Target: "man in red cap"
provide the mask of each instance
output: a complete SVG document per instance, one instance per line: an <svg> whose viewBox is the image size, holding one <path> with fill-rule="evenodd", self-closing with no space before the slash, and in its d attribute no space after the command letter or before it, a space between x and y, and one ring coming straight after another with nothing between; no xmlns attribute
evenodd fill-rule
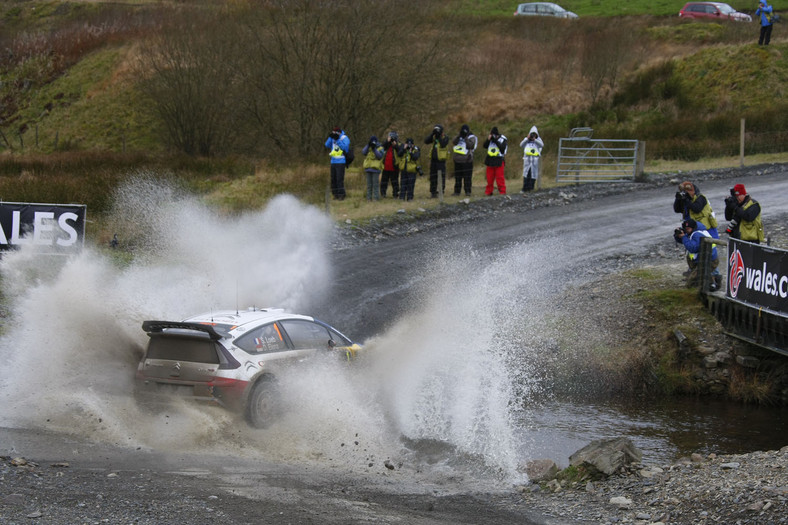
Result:
<svg viewBox="0 0 788 525"><path fill-rule="evenodd" d="M725 198L725 216L726 220L731 221L726 231L730 237L758 244L765 240L764 232L761 217L761 209L759 203L749 196L743 184L736 184L730 191L730 197Z"/></svg>

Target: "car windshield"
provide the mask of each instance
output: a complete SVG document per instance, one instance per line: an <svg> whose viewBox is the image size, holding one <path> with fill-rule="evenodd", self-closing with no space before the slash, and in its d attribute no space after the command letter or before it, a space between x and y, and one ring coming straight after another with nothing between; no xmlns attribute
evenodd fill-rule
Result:
<svg viewBox="0 0 788 525"><path fill-rule="evenodd" d="M732 14L736 12L730 5L726 4L717 4L717 6L722 13L728 15Z"/></svg>

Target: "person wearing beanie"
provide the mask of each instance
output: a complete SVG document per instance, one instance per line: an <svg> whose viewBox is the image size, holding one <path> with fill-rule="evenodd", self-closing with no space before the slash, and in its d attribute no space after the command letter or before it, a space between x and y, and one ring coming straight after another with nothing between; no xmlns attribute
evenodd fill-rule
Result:
<svg viewBox="0 0 788 525"><path fill-rule="evenodd" d="M401 177L400 192L400 200L413 200L414 196L415 182L417 173L421 173L421 169L418 162L420 155L420 149L415 144L412 138L407 138L404 146L401 152L399 165Z"/></svg>
<svg viewBox="0 0 788 525"><path fill-rule="evenodd" d="M523 187L520 193L523 194L534 189L539 175L540 158L544 143L538 132L537 128L534 124L531 128L528 135L520 143L520 147L524 149L523 168Z"/></svg>
<svg viewBox="0 0 788 525"><path fill-rule="evenodd" d="M453 154L455 183L454 192L454 196L459 196L463 188L467 197L471 195L474 152L478 144L478 139L471 131L467 124L463 124L459 133L453 140L453 146L452 150Z"/></svg>
<svg viewBox="0 0 788 525"><path fill-rule="evenodd" d="M398 198L400 190L399 181L399 169L400 157L403 148L399 141L398 133L392 130L383 144L384 152L382 172L380 184L380 191L382 199L386 197L389 183L391 184L393 198Z"/></svg>
<svg viewBox="0 0 788 525"><path fill-rule="evenodd" d="M725 219L731 221L726 231L730 237L757 244L766 241L761 216L761 208L758 202L751 198L743 184L736 184L730 191L730 196L725 199Z"/></svg>
<svg viewBox="0 0 788 525"><path fill-rule="evenodd" d="M760 0L758 9L755 11L755 15L760 17L760 31L758 45L769 45L773 26L773 6L769 6L767 0Z"/></svg>
<svg viewBox="0 0 788 525"><path fill-rule="evenodd" d="M696 221L692 218L683 220L681 228L677 228L674 233L674 237L677 242L683 244L686 250L686 259L689 269L686 275L686 286L689 288L698 286L700 274L699 256L701 248L702 238L711 236L702 223ZM717 250L716 246L712 245L711 266L712 282L710 288L711 292L720 289L722 277L718 270L719 262Z"/></svg>
<svg viewBox="0 0 788 525"><path fill-rule="evenodd" d="M438 197L438 179L441 178L441 193L445 193L446 173L446 161L448 157L448 146L449 138L445 133L443 126L440 124L436 124L431 133L425 140L425 144L433 144L430 153L430 166L429 177L430 197L434 198Z"/></svg>
<svg viewBox="0 0 788 525"><path fill-rule="evenodd" d="M334 199L339 200L344 200L346 195L344 184L344 180L346 164L346 156L350 148L350 139L339 126L335 126L330 133L324 145L329 150L330 160L330 179L331 191Z"/></svg>
<svg viewBox="0 0 788 525"><path fill-rule="evenodd" d="M504 177L505 165L505 157L508 146L508 140L504 135L500 134L497 127L493 127L483 145L487 152L485 158L487 185L484 193L488 196L493 195L494 185L497 185L499 194L506 195L505 175Z"/></svg>
<svg viewBox="0 0 788 525"><path fill-rule="evenodd" d="M364 156L363 167L366 177L367 186L366 195L367 201L376 200L380 200L380 176L383 165L384 150L377 137L373 134L362 150Z"/></svg>
<svg viewBox="0 0 788 525"><path fill-rule="evenodd" d="M682 220L693 219L703 224L710 235L714 238L719 238L718 227L716 216L707 198L701 194L697 186L693 183L689 181L683 181L679 186L674 201L673 208L676 213L682 213Z"/></svg>

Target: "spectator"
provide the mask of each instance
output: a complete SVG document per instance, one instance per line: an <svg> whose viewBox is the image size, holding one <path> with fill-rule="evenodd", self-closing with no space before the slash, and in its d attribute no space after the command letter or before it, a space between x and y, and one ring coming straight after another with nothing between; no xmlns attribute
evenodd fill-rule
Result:
<svg viewBox="0 0 788 525"><path fill-rule="evenodd" d="M429 174L430 196L432 198L438 197L438 172L440 172L441 186L441 192L445 194L446 174L446 161L448 157L448 146L449 138L445 133L442 125L437 124L433 129L431 134L425 140L425 144L432 144L430 155L430 170Z"/></svg>
<svg viewBox="0 0 788 525"><path fill-rule="evenodd" d="M392 193L392 198L397 198L400 192L399 183L399 167L401 147L398 141L398 135L396 131L391 131L383 145L384 150L383 165L380 186L381 197L385 199L389 183L391 183Z"/></svg>
<svg viewBox="0 0 788 525"><path fill-rule="evenodd" d="M523 176L523 187L520 193L523 194L534 189L536 181L538 180L539 174L540 158L544 143L538 133L537 127L534 125L530 130L528 136L521 141L520 147L524 149Z"/></svg>
<svg viewBox="0 0 788 525"><path fill-rule="evenodd" d="M760 0L758 9L755 11L755 15L760 17L760 31L758 45L769 45L773 26L773 6L768 5L767 0Z"/></svg>
<svg viewBox="0 0 788 525"><path fill-rule="evenodd" d="M499 194L506 195L505 174L505 156L508 146L508 141L506 137L500 134L497 127L493 127L490 132L483 146L487 151L485 158L487 185L484 193L488 196L493 195L494 185L497 185Z"/></svg>
<svg viewBox="0 0 788 525"><path fill-rule="evenodd" d="M687 251L687 255L686 259L690 271L687 275L686 282L687 287L696 287L699 283L699 273L700 267L698 257L700 252L702 240L705 236L711 238L711 235L705 230L703 225L692 219L687 219L682 222L682 227L675 230L674 235L676 241L682 243ZM713 282L710 287L712 292L720 288L722 277L718 270L719 260L716 246L712 245L711 268Z"/></svg>
<svg viewBox="0 0 788 525"><path fill-rule="evenodd" d="M453 158L455 171L454 175L455 179L454 196L459 196L464 186L465 195L470 197L472 185L473 160L474 152L477 146L478 139L470 130L468 124L463 124L460 133L453 140Z"/></svg>
<svg viewBox="0 0 788 525"><path fill-rule="evenodd" d="M416 176L417 173L421 173L421 169L418 163L420 155L420 151L419 147L415 145L412 138L407 138L400 159L401 186L400 197L401 200L413 200Z"/></svg>
<svg viewBox="0 0 788 525"><path fill-rule="evenodd" d="M731 221L726 231L730 237L753 243L759 244L765 240L763 225L761 217L761 208L758 202L751 198L747 193L744 184L736 184L730 191L731 195L725 199L725 219Z"/></svg>
<svg viewBox="0 0 788 525"><path fill-rule="evenodd" d="M330 150L330 177L331 191L334 199L340 200L344 200L346 195L344 184L344 179L346 164L346 160L345 156L350 147L350 139L339 126L335 126L329 135L325 143L325 147Z"/></svg>
<svg viewBox="0 0 788 525"><path fill-rule="evenodd" d="M373 135L361 151L364 156L363 167L366 177L367 185L366 198L368 201L380 199L380 176L383 165L384 148L379 144L377 136Z"/></svg>
<svg viewBox="0 0 788 525"><path fill-rule="evenodd" d="M674 201L673 208L676 213L682 213L682 220L692 219L703 224L710 235L714 238L719 238L719 234L717 229L718 223L714 211L705 196L701 194L697 186L693 182L685 181L679 184L679 190L676 194Z"/></svg>

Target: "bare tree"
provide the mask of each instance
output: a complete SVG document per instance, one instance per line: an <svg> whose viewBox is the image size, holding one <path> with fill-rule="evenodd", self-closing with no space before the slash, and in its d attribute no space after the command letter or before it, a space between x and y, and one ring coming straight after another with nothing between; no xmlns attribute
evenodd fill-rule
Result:
<svg viewBox="0 0 788 525"><path fill-rule="evenodd" d="M169 141L175 148L188 154L208 156L229 151L242 129L242 118L235 100L239 84L238 76L227 59L237 52L237 41L225 18L216 16L209 21L185 12L175 27L170 27L158 38L143 49L139 70L142 80L140 85L152 108L162 121Z"/></svg>

